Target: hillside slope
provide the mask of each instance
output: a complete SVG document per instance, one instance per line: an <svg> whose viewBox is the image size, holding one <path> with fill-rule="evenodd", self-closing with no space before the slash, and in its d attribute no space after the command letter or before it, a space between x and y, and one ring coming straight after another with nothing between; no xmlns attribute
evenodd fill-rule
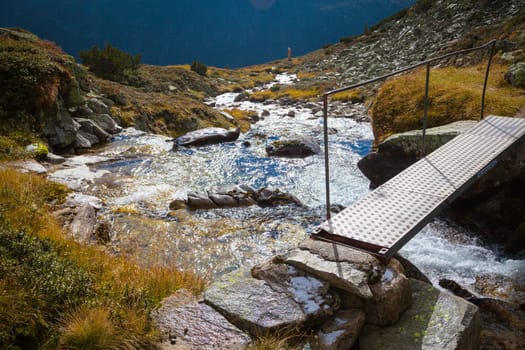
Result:
<svg viewBox="0 0 525 350"><path fill-rule="evenodd" d="M300 65L296 68L298 71L315 73L320 80L333 83L337 86L347 85L387 73L392 71L456 49L473 47L493 39L505 40L511 37L513 31L501 27L504 22L517 15L525 6L525 0L478 1L474 0L459 1L455 0L418 0L416 5L398 13L370 28L370 33L356 37L341 38L340 42L304 56Z"/></svg>

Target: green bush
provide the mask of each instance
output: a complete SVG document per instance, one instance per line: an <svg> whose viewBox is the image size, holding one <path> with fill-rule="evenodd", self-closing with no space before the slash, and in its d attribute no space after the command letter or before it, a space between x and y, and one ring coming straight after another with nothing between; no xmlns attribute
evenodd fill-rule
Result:
<svg viewBox="0 0 525 350"><path fill-rule="evenodd" d="M193 62L190 68L191 68L191 70L199 74L199 75L206 76L207 74L207 67L204 63L197 61L193 61Z"/></svg>
<svg viewBox="0 0 525 350"><path fill-rule="evenodd" d="M127 73L134 72L139 68L141 57L140 55L134 56L106 43L102 50L95 46L88 50L80 52L80 56L84 64L88 66L91 71L100 77L111 80L120 81L125 78Z"/></svg>
<svg viewBox="0 0 525 350"><path fill-rule="evenodd" d="M72 261L63 257L50 241L41 239L23 232L15 232L0 224L0 306L2 310L0 317L0 349L37 349L54 331L52 325L60 315L61 311L78 303L86 298L90 293L91 278L87 272ZM3 221L0 215L0 222Z"/></svg>
<svg viewBox="0 0 525 350"><path fill-rule="evenodd" d="M8 39L0 40L0 80L2 84L0 91L0 109L11 112L23 111L32 112L37 109L50 106L55 101L57 93L60 89L69 79L68 73L61 69L57 63L53 61L53 57L43 49L32 44Z"/></svg>

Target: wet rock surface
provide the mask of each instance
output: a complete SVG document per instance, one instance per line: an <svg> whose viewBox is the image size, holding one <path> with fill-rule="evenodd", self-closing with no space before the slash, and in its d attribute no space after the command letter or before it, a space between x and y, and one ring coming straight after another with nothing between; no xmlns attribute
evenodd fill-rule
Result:
<svg viewBox="0 0 525 350"><path fill-rule="evenodd" d="M266 151L269 156L283 157L290 158L303 158L321 153L321 149L319 145L315 139L311 138L303 138L299 139L294 139L279 141L273 141L270 145L266 147Z"/></svg>
<svg viewBox="0 0 525 350"><path fill-rule="evenodd" d="M162 332L163 336L163 340L161 344L161 349L170 350L195 349L201 350L222 349L244 349L251 341L250 337L229 322L220 314L209 306L199 301L187 291L179 290L173 295L163 300L161 305L152 315L153 321Z"/></svg>
<svg viewBox="0 0 525 350"><path fill-rule="evenodd" d="M218 143L236 141L240 134L240 129L229 130L221 128L214 127L210 127L189 132L184 135L179 137L174 140L174 149L176 149L180 146L188 147L191 146L200 146L214 144Z"/></svg>
<svg viewBox="0 0 525 350"><path fill-rule="evenodd" d="M523 335L525 331L525 311L516 305L510 304L500 300L485 298L471 300L479 307L481 319L481 328L480 349L487 350L505 349L512 350L516 350L525 348L525 339Z"/></svg>
<svg viewBox="0 0 525 350"><path fill-rule="evenodd" d="M403 315L398 322L393 325L386 327L365 326L359 340L360 350L390 349L394 350L437 349L453 349L462 350L479 349L480 323L478 308L474 305L460 298L438 290L427 284L416 280L410 280L414 303Z"/></svg>

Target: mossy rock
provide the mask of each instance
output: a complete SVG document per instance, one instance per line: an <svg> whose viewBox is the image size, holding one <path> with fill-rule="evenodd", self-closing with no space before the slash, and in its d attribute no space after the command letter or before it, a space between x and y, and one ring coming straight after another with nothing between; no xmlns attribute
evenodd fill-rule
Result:
<svg viewBox="0 0 525 350"><path fill-rule="evenodd" d="M514 64L510 66L508 70L505 74L505 78L508 83L514 87L524 89L525 87L525 61L523 61Z"/></svg>
<svg viewBox="0 0 525 350"><path fill-rule="evenodd" d="M31 153L34 157L35 159L40 160L44 160L47 156L49 152L49 151L46 145L42 143L35 143L26 147L26 150Z"/></svg>

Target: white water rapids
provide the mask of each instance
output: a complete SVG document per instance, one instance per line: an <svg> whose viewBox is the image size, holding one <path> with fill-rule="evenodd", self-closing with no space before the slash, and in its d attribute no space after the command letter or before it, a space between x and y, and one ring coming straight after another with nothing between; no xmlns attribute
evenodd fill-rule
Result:
<svg viewBox="0 0 525 350"><path fill-rule="evenodd" d="M302 159L268 158L264 150L268 142L293 135L312 136L322 144L322 119L310 108L280 105L276 103L235 102L236 93L228 93L217 97L214 101L218 109L236 108L257 111L260 116L266 110L270 115L254 124L251 130L232 143L172 151L172 143L165 137L127 129L94 155L71 157L64 167L49 175L51 179L68 184L78 191L101 198L105 202L103 214L112 221L114 234L110 247L117 253L126 253L145 264L156 263L174 264L212 275L218 275L243 265L250 266L296 245L317 225L322 222L324 214L324 161L323 154ZM436 220L425 228L401 250L402 254L417 266L435 283L442 278L452 279L463 285L471 286L479 275L506 276L521 284L525 284L525 258L513 259L503 256L494 248L481 245L472 233L448 224L440 220ZM370 151L373 137L370 124L357 122L348 118L330 118L330 153L332 201L347 207L368 192L368 182L356 166L358 160ZM185 197L189 191L207 191L215 186L247 184L257 188L265 186L277 187L298 197L307 207L247 208L177 213L168 216L168 207L171 200ZM278 78L279 85L288 83L295 77L281 74ZM295 117L287 116L290 111L294 111ZM250 141L250 146L243 145L243 141ZM128 208L131 214L119 209Z"/></svg>

